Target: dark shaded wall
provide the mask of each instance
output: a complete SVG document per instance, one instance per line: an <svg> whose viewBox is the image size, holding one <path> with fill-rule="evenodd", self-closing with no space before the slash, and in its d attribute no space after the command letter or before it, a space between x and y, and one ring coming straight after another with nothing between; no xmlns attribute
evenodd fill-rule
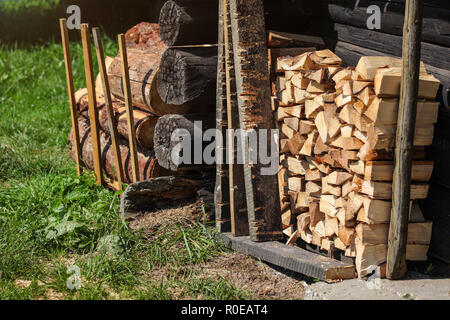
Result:
<svg viewBox="0 0 450 320"><path fill-rule="evenodd" d="M92 26L101 26L111 36L124 32L134 25L142 21L153 22L157 22L159 17L159 11L165 0L62 0L55 10L48 11L44 11L38 8L34 9L28 9L13 13L0 11L0 41L4 43L13 43L15 42L29 44L44 42L53 38L59 40L59 18L68 17L66 10L69 5L78 5L81 9L81 16L82 22L88 22ZM71 37L76 37L75 33L71 32Z"/></svg>

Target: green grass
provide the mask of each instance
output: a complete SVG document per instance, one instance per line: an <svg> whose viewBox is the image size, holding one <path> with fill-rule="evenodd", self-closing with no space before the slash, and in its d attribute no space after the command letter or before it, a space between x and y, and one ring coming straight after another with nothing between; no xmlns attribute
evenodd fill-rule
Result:
<svg viewBox="0 0 450 320"><path fill-rule="evenodd" d="M41 298L74 299L169 299L181 298L234 299L250 298L249 293L234 287L223 278L212 280L204 279L196 266L212 259L226 249L215 241L213 228L198 221L185 221L169 224L156 231L144 234L131 229L118 218L118 195L97 186L92 176L87 173L80 177L76 176L75 167L69 156L67 137L70 130L70 114L67 99L64 64L60 44L49 43L44 46L22 48L17 46L9 47L0 44L0 285L0 299L36 299ZM81 44L73 44L71 48L73 59L75 88L85 87ZM81 289L71 291L66 284L72 275L66 269L74 264L81 269ZM104 38L105 54L115 56L117 52L117 45L110 39Z"/></svg>

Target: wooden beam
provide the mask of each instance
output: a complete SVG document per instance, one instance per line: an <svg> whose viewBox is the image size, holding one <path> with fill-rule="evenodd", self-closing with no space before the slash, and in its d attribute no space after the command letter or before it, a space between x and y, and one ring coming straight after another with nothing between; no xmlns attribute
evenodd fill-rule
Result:
<svg viewBox="0 0 450 320"><path fill-rule="evenodd" d="M403 42L403 72L401 85L395 155L395 165L394 169L392 209L390 226L387 261L386 273L387 279L400 279L404 277L407 271L406 260L406 251L411 185L412 155L417 109L417 100L419 85L420 65L423 0L406 0Z"/></svg>
<svg viewBox="0 0 450 320"><path fill-rule="evenodd" d="M94 169L97 184L103 184L103 177L101 161L100 136L99 135L99 119L96 100L95 81L93 69L90 33L88 24L81 24L81 30L83 51L85 71L86 81L88 91L89 111L89 115L92 139L92 146L94 165Z"/></svg>
<svg viewBox="0 0 450 320"><path fill-rule="evenodd" d="M119 136L113 108L110 88L108 78L103 47L101 37L100 29L96 27L97 28L93 28L93 32L94 44L96 49L97 59L100 71L102 81L103 91L108 119L108 124L111 137L113 152L114 150L115 160L114 164L115 166L115 182L117 182L117 189L122 191L123 173L123 169L121 153L119 144L118 140ZM131 132L131 134L135 137L134 131Z"/></svg>
<svg viewBox="0 0 450 320"><path fill-rule="evenodd" d="M215 202L216 230L222 233L231 231L231 223L229 198L228 167L225 161L225 155L226 147L223 140L220 145L216 145L216 180L214 196ZM218 8L219 19L218 22L218 61L217 70L216 93L216 129L220 132L222 137L226 137L227 121L226 96L226 84L225 65L224 44L223 19L222 6L221 2L225 0L220 0Z"/></svg>
<svg viewBox="0 0 450 320"><path fill-rule="evenodd" d="M240 127L242 130L253 129L258 133L261 128L270 131L273 126L273 117L271 107L271 94L270 79L268 69L268 54L265 34L265 25L263 0L230 0L230 10L232 29L233 46L239 110ZM248 215L250 227L250 236L253 241L260 241L281 240L283 236L281 228L281 218L279 196L278 192L272 192L277 185L277 175L262 175L263 164L257 163L250 165L248 139L245 139L243 149L244 157L244 174Z"/></svg>
<svg viewBox="0 0 450 320"><path fill-rule="evenodd" d="M133 177L133 182L139 181L139 169L137 155L137 145L135 133L135 128L133 116L133 110L130 83L129 70L127 54L125 35L120 33L118 36L119 50L121 58L122 72L122 79L124 91L125 98L125 102L127 113L128 126L129 134L129 144L131 160Z"/></svg>
<svg viewBox="0 0 450 320"><path fill-rule="evenodd" d="M313 253L298 247L286 245L277 241L273 241L262 243L257 243L253 242L247 237L233 237L229 234L221 234L220 236L228 246L234 250L289 270L322 280L329 282L333 282L348 279L356 278L355 267L353 263L347 263L339 261Z"/></svg>
<svg viewBox="0 0 450 320"><path fill-rule="evenodd" d="M73 131L75 143L74 145L75 149L75 161L76 165L77 175L80 176L82 172L81 161L81 154L80 137L77 118L77 110L75 98L74 84L73 79L72 64L69 43L69 38L66 19L60 19L60 26L62 41L65 63L66 75L71 117Z"/></svg>
<svg viewBox="0 0 450 320"><path fill-rule="evenodd" d="M243 164L236 164L239 147L233 140L233 129L239 129L239 114L236 87L236 81L234 63L234 54L232 44L231 26L229 8L229 0L224 0L222 4L223 20L225 63L226 85L227 109L227 121L228 125L227 138L227 151L229 167L230 206L231 224L231 229L232 235L236 237L241 236L247 236L249 232L248 216L246 207L244 174L243 169Z"/></svg>

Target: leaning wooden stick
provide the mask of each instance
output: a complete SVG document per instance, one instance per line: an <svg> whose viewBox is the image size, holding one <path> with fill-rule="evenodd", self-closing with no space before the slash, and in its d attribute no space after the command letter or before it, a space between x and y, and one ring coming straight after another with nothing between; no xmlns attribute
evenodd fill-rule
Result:
<svg viewBox="0 0 450 320"><path fill-rule="evenodd" d="M410 203L410 197L413 147L417 109L417 102L419 83L421 48L421 43L423 8L423 0L406 0L403 42L403 72L401 82L401 89L398 113L398 121L395 154L395 165L393 178L392 199L392 205L386 273L387 278L393 280L403 278L407 272L406 257L406 252Z"/></svg>
<svg viewBox="0 0 450 320"><path fill-rule="evenodd" d="M106 67L104 53L101 38L100 28L93 28L93 32L94 44L96 48L96 51L99 68L102 81L103 90L108 118L108 123L110 130L110 132L115 159L115 165L116 181L117 185L116 188L120 190L122 189L123 175L123 170L122 159L119 146L118 139L119 136L115 119L110 89Z"/></svg>
<svg viewBox="0 0 450 320"><path fill-rule="evenodd" d="M236 81L234 65L234 56L231 31L231 24L229 10L229 0L223 0L222 4L224 41L226 84L227 112L228 134L228 143L227 148L228 152L229 170L230 202L230 208L232 235L236 237L249 235L249 229L248 216L246 206L244 172L242 164L237 164L237 151L240 146L235 145L233 141L233 132L240 127L239 120L239 114L237 97L236 92Z"/></svg>
<svg viewBox="0 0 450 320"><path fill-rule="evenodd" d="M119 49L121 58L122 70L122 77L127 115L129 135L129 142L131 158L133 177L133 182L137 182L139 178L139 169L137 159L137 146L135 132L135 128L133 114L133 108L131 98L131 93L128 63L126 46L125 35L123 34L118 34Z"/></svg>
<svg viewBox="0 0 450 320"><path fill-rule="evenodd" d="M70 52L68 31L67 26L67 22L64 18L60 20L60 27L61 33L62 43L64 54L66 74L67 81L67 85L70 107L73 132L74 137L75 161L76 165L77 175L80 176L82 172L81 161L81 151L79 130L77 118L77 113L75 97L74 83L73 81L72 64Z"/></svg>
<svg viewBox="0 0 450 320"><path fill-rule="evenodd" d="M97 184L103 184L103 178L101 162L101 151L100 147L99 124L95 87L95 83L92 60L91 45L90 33L88 24L81 24L81 30L85 70L86 82L88 91L89 113L90 124L91 128L94 168Z"/></svg>

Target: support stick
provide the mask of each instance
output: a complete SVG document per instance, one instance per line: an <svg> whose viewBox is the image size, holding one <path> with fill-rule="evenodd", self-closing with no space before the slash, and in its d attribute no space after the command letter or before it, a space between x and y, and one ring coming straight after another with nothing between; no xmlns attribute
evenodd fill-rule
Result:
<svg viewBox="0 0 450 320"><path fill-rule="evenodd" d="M230 208L232 234L234 237L245 236L249 235L249 230L248 217L246 208L245 187L243 165L235 163L237 155L236 150L241 146L235 146L233 139L233 135L234 129L239 129L239 114L236 90L236 81L234 65L234 54L232 46L231 26L229 10L229 0L224 0L222 4L223 6L222 13L223 11L224 36L226 83L227 111L228 132L227 139L227 150L229 165Z"/></svg>
<svg viewBox="0 0 450 320"><path fill-rule="evenodd" d="M103 90L108 118L108 123L110 130L111 139L115 157L115 169L116 177L117 189L122 190L123 174L123 168L121 155L118 141L118 137L119 137L113 109L110 89L106 67L103 47L102 45L100 29L98 28L93 28L93 32L94 44L96 48L96 53L102 81Z"/></svg>
<svg viewBox="0 0 450 320"><path fill-rule="evenodd" d="M422 0L407 0L406 4L403 43L403 69L398 116L398 120L395 155L395 164L393 180L393 195L388 250L386 275L388 279L400 279L404 277L407 271L406 258L406 251L410 200L412 157L415 126L416 121L418 88L419 83L421 44L421 37L423 2Z"/></svg>
<svg viewBox="0 0 450 320"><path fill-rule="evenodd" d="M216 167L216 182L214 195L216 222L216 228L218 232L222 233L231 231L231 225L229 203L228 167L224 160L226 147L222 138L220 145L216 140L216 158L217 162ZM227 123L227 116L225 92L225 85L226 81L225 70L224 42L222 2L226 0L219 0L218 13L219 17L218 22L218 62L217 69L216 92L216 129L220 132L222 137L226 137Z"/></svg>
<svg viewBox="0 0 450 320"><path fill-rule="evenodd" d="M66 19L62 18L64 19L60 19L60 27L61 33L62 43L64 54L66 74L68 94L69 98L71 117L74 138L75 154L76 158L75 159L77 175L80 176L82 172L81 161L81 153L80 138L77 117L77 111L76 106L74 86L73 77L71 56L70 54L69 39Z"/></svg>
<svg viewBox="0 0 450 320"><path fill-rule="evenodd" d="M133 116L133 109L131 97L130 81L129 74L127 54L126 43L124 34L118 34L119 49L121 58L122 70L122 77L127 115L129 135L129 142L131 158L133 177L133 182L137 182L139 179L139 169L137 159L137 145L136 141L134 121Z"/></svg>
<svg viewBox="0 0 450 320"><path fill-rule="evenodd" d="M91 128L94 168L97 184L103 184L103 179L101 161L100 141L99 132L99 122L96 98L94 74L93 69L90 33L88 24L81 24L81 30L82 40L85 71L86 81L88 93L89 109L89 116Z"/></svg>

